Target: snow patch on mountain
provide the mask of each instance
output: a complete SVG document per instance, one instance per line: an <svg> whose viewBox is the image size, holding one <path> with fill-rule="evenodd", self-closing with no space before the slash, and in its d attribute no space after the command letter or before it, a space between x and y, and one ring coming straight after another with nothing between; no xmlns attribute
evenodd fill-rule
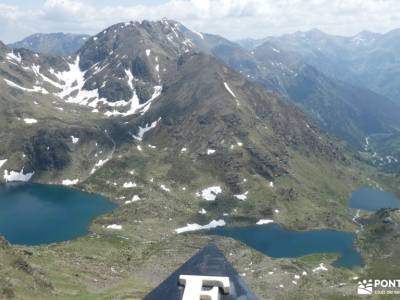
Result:
<svg viewBox="0 0 400 300"><path fill-rule="evenodd" d="M35 124L39 122L35 119L33 118L32 118L25 118L23 119L26 124Z"/></svg>
<svg viewBox="0 0 400 300"><path fill-rule="evenodd" d="M18 172L16 171L11 170L10 173L8 170L4 170L4 173L3 178L8 182L20 181L25 182L29 181L34 174L34 172L24 174L24 170L22 167L22 170Z"/></svg>
<svg viewBox="0 0 400 300"><path fill-rule="evenodd" d="M133 91L133 95L131 99L128 101L130 105L129 111L125 112L120 112L116 110L112 111L108 111L104 114L107 116L127 116L132 115L136 113L140 113L142 115L146 112L147 112L150 107L150 106L153 101L154 100L161 95L162 90L162 86L154 86L154 91L150 99L145 102L146 103L141 104L139 103L139 99L135 91Z"/></svg>
<svg viewBox="0 0 400 300"><path fill-rule="evenodd" d="M92 175L93 174L105 164L112 158L110 157L108 158L107 158L103 160L99 160L95 165L91 171L90 175L91 174Z"/></svg>
<svg viewBox="0 0 400 300"><path fill-rule="evenodd" d="M325 263L320 263L319 266L318 266L311 271L314 273L322 271L328 271L328 268L323 264Z"/></svg>
<svg viewBox="0 0 400 300"><path fill-rule="evenodd" d="M202 33L200 32L199 32L192 30L193 33L197 35L203 40L204 40L204 37Z"/></svg>
<svg viewBox="0 0 400 300"><path fill-rule="evenodd" d="M76 185L79 181L79 179L75 179L71 180L70 179L66 179L62 181L62 184L67 186Z"/></svg>
<svg viewBox="0 0 400 300"><path fill-rule="evenodd" d="M202 190L201 192L197 192L196 195L196 196L201 197L205 200L208 201L214 201L216 198L218 194L222 193L222 190L220 186L212 186Z"/></svg>
<svg viewBox="0 0 400 300"><path fill-rule="evenodd" d="M263 225L267 224L274 223L274 220L268 219L261 219L255 224L258 225Z"/></svg>
<svg viewBox="0 0 400 300"><path fill-rule="evenodd" d="M48 94L49 92L45 89L41 87L37 86L33 86L33 88L26 88L19 85L7 79L3 78L6 83L10 86L17 89L28 92L35 92L44 94Z"/></svg>
<svg viewBox="0 0 400 300"><path fill-rule="evenodd" d="M69 68L67 71L59 72L57 73L53 72L53 75L57 77L59 81L64 83L62 85L52 84L61 89L56 95L67 102L91 107L97 109L99 104L114 108L112 111L106 111L105 115L109 117L114 116L126 116L134 114L137 110L146 108L149 104L149 102L158 97L161 92L161 87L157 86L155 87L155 91L151 99L150 99L145 103L139 105L139 99L134 89L132 81L136 81L130 70L125 70L127 78L127 82L133 93L132 98L128 100L120 100L112 102L100 97L98 89L88 90L83 89L86 81L85 78L87 71L82 71L79 66L80 58L78 55L73 63L68 64ZM108 63L100 67L97 65L92 66L95 70L93 74L94 75L100 72L110 64ZM125 107L129 106L128 111L124 112L115 109L115 107Z"/></svg>
<svg viewBox="0 0 400 300"><path fill-rule="evenodd" d="M135 79L130 69L126 69L125 72L127 76L128 77L127 82L131 90L133 90L134 89L132 81L137 81L137 79Z"/></svg>
<svg viewBox="0 0 400 300"><path fill-rule="evenodd" d="M214 149L207 149L207 155L211 155L215 153L217 151Z"/></svg>
<svg viewBox="0 0 400 300"><path fill-rule="evenodd" d="M242 194L237 194L233 196L238 199L243 201L247 199L248 191L246 191L246 192Z"/></svg>
<svg viewBox="0 0 400 300"><path fill-rule="evenodd" d="M207 212L203 207L202 209L198 211L198 213L203 215L207 214Z"/></svg>
<svg viewBox="0 0 400 300"><path fill-rule="evenodd" d="M175 229L175 232L178 234L182 234L180 233L195 231L209 229L227 225L225 224L227 223L223 220L221 219L219 220L213 220L208 224L203 226L196 223L191 224L187 224L187 226Z"/></svg>
<svg viewBox="0 0 400 300"><path fill-rule="evenodd" d="M80 58L78 55L73 63L68 64L69 70L52 74L57 77L59 81L64 83L61 87L62 90L55 94L59 97L63 99L67 102L82 105L86 105L95 108L100 101L108 102L106 99L99 99L98 89L90 90L84 90L83 87L85 83L85 72L81 71L79 66Z"/></svg>
<svg viewBox="0 0 400 300"><path fill-rule="evenodd" d="M273 188L274 188L274 182L270 181L269 184L270 187Z"/></svg>
<svg viewBox="0 0 400 300"><path fill-rule="evenodd" d="M142 199L137 195L134 195L131 200L129 200L125 201L125 204L129 204L140 200Z"/></svg>
<svg viewBox="0 0 400 300"><path fill-rule="evenodd" d="M271 47L272 50L277 53L281 53L280 50L277 49L273 47Z"/></svg>
<svg viewBox="0 0 400 300"><path fill-rule="evenodd" d="M236 98L236 96L227 83L228 82L224 82L224 86L227 91L235 98Z"/></svg>
<svg viewBox="0 0 400 300"><path fill-rule="evenodd" d="M20 53L15 54L13 51L8 53L7 52L6 57L7 59L13 61L20 63L21 63L22 59L20 55Z"/></svg>
<svg viewBox="0 0 400 300"><path fill-rule="evenodd" d="M79 142L79 138L74 136L71 136L71 139L73 144L77 144Z"/></svg>
<svg viewBox="0 0 400 300"><path fill-rule="evenodd" d="M238 106L240 106L240 104L234 92L232 91L227 82L224 82L224 86L226 90L230 93L233 98L235 99L237 107Z"/></svg>
<svg viewBox="0 0 400 300"><path fill-rule="evenodd" d="M161 119L160 117L159 119L155 121L150 124L146 123L145 127L143 127L139 126L139 130L137 134L138 135L132 135L133 138L139 141L142 141L143 139L144 134L146 133L157 126L157 124Z"/></svg>
<svg viewBox="0 0 400 300"><path fill-rule="evenodd" d="M107 229L118 230L122 230L122 225L115 224L111 224L111 225L106 226Z"/></svg>
<svg viewBox="0 0 400 300"><path fill-rule="evenodd" d="M161 189L167 192L170 192L170 189L168 188L163 184L161 184L160 187Z"/></svg>
<svg viewBox="0 0 400 300"><path fill-rule="evenodd" d="M9 160L7 159L2 159L4 160L0 160L0 168L2 168L2 166Z"/></svg>
<svg viewBox="0 0 400 300"><path fill-rule="evenodd" d="M138 185L134 182L129 181L131 182L126 182L123 184L123 188L132 188L137 186Z"/></svg>
<svg viewBox="0 0 400 300"><path fill-rule="evenodd" d="M40 78L44 81L47 82L56 87L59 89L62 89L63 85L54 81L46 76L40 72L40 66L38 65L32 65L30 68L35 75ZM54 70L52 69L50 69L50 72L54 74Z"/></svg>

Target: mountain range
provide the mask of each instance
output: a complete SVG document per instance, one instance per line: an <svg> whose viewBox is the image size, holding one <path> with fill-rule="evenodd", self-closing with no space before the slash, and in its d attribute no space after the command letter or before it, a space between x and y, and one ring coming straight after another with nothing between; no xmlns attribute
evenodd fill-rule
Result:
<svg viewBox="0 0 400 300"><path fill-rule="evenodd" d="M23 48L31 50L37 52L45 54L62 55L67 55L75 53L87 40L91 36L83 34L67 34L59 32L60 33L56 33L44 34L40 33L31 35L20 41L13 43L7 45L11 48Z"/></svg>
<svg viewBox="0 0 400 300"><path fill-rule="evenodd" d="M311 63L296 51L269 40L263 40L255 42L255 47L248 50L238 44L214 35L204 34L204 39L200 40L198 36L189 36L204 50L219 58L234 69L245 75L250 79L259 83L266 88L286 98L297 105L314 119L317 124L326 131L342 139L359 148L363 146L365 137L374 133L397 131L400 127L400 106L395 103L388 98L369 89L325 74L323 70Z"/></svg>
<svg viewBox="0 0 400 300"><path fill-rule="evenodd" d="M359 52L361 48L366 52L374 52L364 48L373 47L384 49L393 49L394 32L382 35L364 32L352 38L338 37L328 35L316 30L257 40L247 39L236 43L219 36L210 34L204 34L192 31L180 24L180 28L186 38L191 40L199 50L210 54L220 59L233 69L245 75L250 79L259 83L268 89L293 102L314 119L321 128L360 149L364 147L365 137L378 133L384 133L397 132L400 127L400 104L396 104L392 96L378 88L374 88L370 83L349 76L354 73L350 70L333 70L341 66L351 66L352 57L360 58ZM82 45L87 36L55 34L36 34L12 45L12 47L22 47L35 51L58 55L63 48L64 54L74 54ZM28 44L39 45L43 42L44 45L51 45L54 49L40 50L40 47L33 47ZM369 60L366 55L362 55L365 64L370 61L372 66L383 65L378 62ZM348 67L355 70L367 69L367 67ZM392 47L386 47L383 40L388 40ZM389 74L388 70L382 70L382 74ZM374 75L378 71L371 71Z"/></svg>
<svg viewBox="0 0 400 300"><path fill-rule="evenodd" d="M257 145L248 145L251 160L261 160L267 166L256 166L272 180L275 172L268 169L268 160L284 161L285 146L291 145L334 156L338 153L322 139L317 129L310 126L305 116L284 101L277 101L274 96L218 62L214 57L197 52L195 44L184 35L180 28L181 24L164 22L152 23L146 21L142 23L125 23L117 24L90 38L75 55L64 58L34 53L24 49L12 50L3 47L2 58L4 62L1 69L4 98L13 105L20 101L33 100L15 112L17 119L13 120L4 115L5 126L12 126L15 122L23 125L41 123L41 118L56 117L56 113L41 116L47 106L60 115L70 115L64 111L74 110L79 114L89 115L84 120L98 120L102 123L120 127L117 145L129 141L142 139L142 135L152 126L161 125L171 126L170 131L182 138L186 145L205 153L207 147L218 148L221 143L229 145L247 138L251 133L244 129L263 124L266 137L256 139L265 140L270 135L275 142L270 146L276 148L267 159L256 151ZM68 157L67 145L50 146L49 153L54 152L54 163L49 163L48 154L42 163L37 155L41 149L32 149L33 145L23 146L29 150L28 159L31 169L38 171L42 165L46 168L54 165L56 170L65 167L59 163L70 159L58 157L60 151ZM213 124L213 135L201 132ZM39 136L30 137L31 142L38 138L43 143L41 136L44 130L40 128ZM164 131L160 126L154 133ZM191 121L186 120L190 110ZM256 120L250 117L253 113L257 116ZM8 107L1 112L11 112ZM176 138L181 147L186 146ZM114 121L118 117L126 121ZM62 117L64 124L69 119ZM270 165L272 169L281 167ZM193 82L201 83L195 87ZM234 124L241 126L236 130ZM56 141L52 136L51 143ZM37 106L40 113L35 112Z"/></svg>
<svg viewBox="0 0 400 300"><path fill-rule="evenodd" d="M299 32L278 37L272 37L265 39L277 46L283 47L289 52L294 52L299 55L309 64L319 69L330 77L346 81L356 85L366 87L399 103L400 96L398 88L399 76L399 60L396 54L400 48L399 37L400 39L400 30L393 30L387 33L382 34L364 31L352 37L345 37L329 35L315 29L307 32Z"/></svg>

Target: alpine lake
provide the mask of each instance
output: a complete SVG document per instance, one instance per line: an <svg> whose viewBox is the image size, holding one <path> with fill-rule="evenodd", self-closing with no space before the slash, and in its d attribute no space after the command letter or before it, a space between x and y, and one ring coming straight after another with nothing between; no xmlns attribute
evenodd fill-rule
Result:
<svg viewBox="0 0 400 300"><path fill-rule="evenodd" d="M54 243L74 239L86 235L91 222L100 215L111 211L117 206L100 195L84 192L74 189L62 186L27 183L9 183L4 185L0 185L0 234L4 236L11 244L24 245L37 245Z"/></svg>
<svg viewBox="0 0 400 300"><path fill-rule="evenodd" d="M41 245L71 240L86 235L91 222L98 216L112 211L117 206L105 197L96 194L84 192L63 186L27 183L10 183L0 186L0 232L11 244L20 245ZM208 230L207 234L233 238L273 258L290 258L319 253L334 253L339 255L337 260L333 262L333 266L351 268L364 265L363 259L357 251L355 246L356 234L329 229L302 231L295 231L289 230L278 224L272 223L265 225L257 225L245 227L220 227ZM400 207L400 201L394 194L367 187L362 187L353 193L349 201L349 208L373 211L383 208L395 208Z"/></svg>
<svg viewBox="0 0 400 300"><path fill-rule="evenodd" d="M328 229L304 231L294 231L288 230L280 225L273 223L265 225L257 225L246 227L220 227L209 230L209 234L233 238L271 257L278 258L290 258L319 253L331 253L339 255L338 259L331 264L335 267L340 267L351 268L364 265L363 257L356 251L355 242L357 237L355 233L339 231ZM400 207L400 200L392 193L368 187L362 187L351 194L349 201L349 208L353 209L369 211L375 211L381 208L396 208Z"/></svg>

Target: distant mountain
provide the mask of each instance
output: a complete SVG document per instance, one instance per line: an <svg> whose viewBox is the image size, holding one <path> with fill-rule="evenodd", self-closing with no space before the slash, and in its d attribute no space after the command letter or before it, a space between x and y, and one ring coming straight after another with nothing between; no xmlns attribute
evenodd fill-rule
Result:
<svg viewBox="0 0 400 300"><path fill-rule="evenodd" d="M279 37L271 37L266 40L290 53L294 53L301 56L306 63L313 66L330 77L342 80L370 89L387 97L400 104L400 91L399 87L400 79L400 60L398 56L400 49L400 29L383 34L364 31L352 37L343 37L330 35L317 30L284 35Z"/></svg>
<svg viewBox="0 0 400 300"><path fill-rule="evenodd" d="M216 35L204 34L200 37L189 33L186 35L201 49L221 59L231 67L270 90L285 97L298 105L318 122L323 129L359 147L363 147L365 136L379 132L389 132L400 127L400 106L386 98L365 88L355 86L339 79L331 78L306 61L303 56L294 51L286 52L285 47L281 47L269 42L255 41L261 44L249 51L230 41ZM322 42L323 34L318 31L312 31L309 37Z"/></svg>
<svg viewBox="0 0 400 300"><path fill-rule="evenodd" d="M400 106L395 104L391 100L368 89L357 86L338 79L331 78L311 65L304 62L300 56L286 53L282 48L278 48L272 44L267 42L253 50L256 59L262 66L261 78L257 79L264 85L271 88L284 95L299 105L317 120L323 128L339 137L348 141L355 145L363 144L365 135L380 132L389 132L400 128Z"/></svg>
<svg viewBox="0 0 400 300"><path fill-rule="evenodd" d="M83 34L76 34L54 33L47 34L34 34L22 40L8 45L9 47L14 48L23 48L31 50L35 52L46 54L57 55L69 55L73 54L87 41L90 36Z"/></svg>
<svg viewBox="0 0 400 300"><path fill-rule="evenodd" d="M250 51L264 43L266 40L265 38L261 39L247 38L243 39L237 40L235 42L245 49Z"/></svg>

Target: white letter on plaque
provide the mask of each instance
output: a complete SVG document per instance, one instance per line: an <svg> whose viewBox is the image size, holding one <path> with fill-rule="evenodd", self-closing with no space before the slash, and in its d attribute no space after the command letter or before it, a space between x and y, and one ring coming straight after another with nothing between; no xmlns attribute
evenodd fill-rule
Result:
<svg viewBox="0 0 400 300"><path fill-rule="evenodd" d="M228 277L210 276L183 275L180 275L179 279L179 283L185 286L184 292L182 300L219 300L219 288L221 288L224 294L229 294L230 290L230 283ZM212 288L208 290L203 290L204 286Z"/></svg>

